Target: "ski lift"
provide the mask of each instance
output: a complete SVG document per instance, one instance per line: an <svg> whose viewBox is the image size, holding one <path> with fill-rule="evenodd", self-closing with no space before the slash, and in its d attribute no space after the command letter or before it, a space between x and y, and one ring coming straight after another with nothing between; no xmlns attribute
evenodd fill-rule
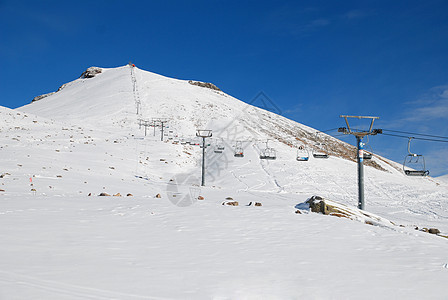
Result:
<svg viewBox="0 0 448 300"><path fill-rule="evenodd" d="M326 145L322 143L317 143L313 146L317 147L317 150L315 147L313 150L313 157L316 158L328 158L328 154L326 154L324 149L326 149Z"/></svg>
<svg viewBox="0 0 448 300"><path fill-rule="evenodd" d="M222 153L224 150L225 149L222 139L221 139L215 147L215 148L214 152L217 153Z"/></svg>
<svg viewBox="0 0 448 300"><path fill-rule="evenodd" d="M260 159L276 160L276 152L274 148L269 148L268 145L268 139L266 142L266 148L263 150L262 151L260 155Z"/></svg>
<svg viewBox="0 0 448 300"><path fill-rule="evenodd" d="M371 160L373 155L371 149L368 150L364 149L363 152L363 159L366 160Z"/></svg>
<svg viewBox="0 0 448 300"><path fill-rule="evenodd" d="M242 145L242 141L237 141L235 146L234 157L244 157L244 154Z"/></svg>
<svg viewBox="0 0 448 300"><path fill-rule="evenodd" d="M325 143L317 142L314 145L313 151L312 153L314 158L321 158L325 159L328 158L327 149L327 147ZM318 140L318 136L319 132L316 132L316 140Z"/></svg>
<svg viewBox="0 0 448 300"><path fill-rule="evenodd" d="M296 158L297 161L308 161L309 159L309 152L307 148L305 146L301 145L298 148Z"/></svg>
<svg viewBox="0 0 448 300"><path fill-rule="evenodd" d="M409 176L425 176L429 175L429 170L426 170L426 168L425 159L423 155L412 153L410 150L410 144L413 137L409 137L408 144L408 154L405 158L403 165L403 169L405 174Z"/></svg>
<svg viewBox="0 0 448 300"><path fill-rule="evenodd" d="M364 160L371 160L373 156L373 152L372 147L367 143L369 142L368 137L369 137L367 134L367 142L364 144L363 157Z"/></svg>

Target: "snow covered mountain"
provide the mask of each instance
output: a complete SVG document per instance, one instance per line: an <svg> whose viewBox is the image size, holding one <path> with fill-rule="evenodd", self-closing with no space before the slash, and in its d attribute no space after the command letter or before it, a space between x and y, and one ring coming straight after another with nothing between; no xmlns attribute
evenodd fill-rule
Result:
<svg viewBox="0 0 448 300"><path fill-rule="evenodd" d="M1 198L3 202L0 234L8 247L0 251L0 297L11 298L22 281L26 287L16 299L26 299L32 294L47 299L142 299L204 299L360 298L390 297L392 290L398 298L443 298L448 290L441 284L448 279L447 239L413 229L437 227L443 236L448 234L448 183L429 177L409 177L404 175L399 164L377 155L365 166L366 210L392 221L396 226L370 226L340 218L295 212L310 196L317 195L355 208L357 201L357 178L354 148L337 139L263 109L252 106L230 96L208 84L169 78L129 66L114 68L91 68L79 78L17 110L0 108ZM195 135L197 129L211 129L213 134L206 152L206 187L200 187L202 149ZM297 161L301 146L309 149L309 161ZM161 119L166 121L163 136L160 127L147 127L143 125L159 124ZM313 158L312 151L330 155L327 159ZM49 245L60 255L48 260ZM240 203L237 207L221 205L224 201ZM97 197L101 192L124 197ZM259 159L268 152L275 160ZM370 283L362 279L367 272L372 277ZM80 264L75 273L66 270ZM322 279L329 288L321 291ZM235 157L237 151L243 151L244 157ZM56 227L68 235L62 237ZM28 254L29 260L21 261Z"/></svg>

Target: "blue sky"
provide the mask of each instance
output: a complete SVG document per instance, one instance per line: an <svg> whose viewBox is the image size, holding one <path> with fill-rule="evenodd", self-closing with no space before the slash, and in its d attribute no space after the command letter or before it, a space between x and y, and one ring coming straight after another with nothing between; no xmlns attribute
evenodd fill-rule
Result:
<svg viewBox="0 0 448 300"><path fill-rule="evenodd" d="M381 117L374 127L448 137L448 1L212 1L19 1L0 0L0 88L1 98L0 105L15 108L29 103L34 96L56 90L62 84L75 79L89 66L112 67L124 65L131 59L139 68L171 77L212 82L229 94L250 103L260 91L264 92L281 111L282 115L317 129L324 130L344 126L339 114L370 115ZM414 151L425 155L428 167L433 175L448 174L448 144L419 140L412 143ZM375 151L401 163L406 153L407 139L382 135L373 137L369 141ZM354 143L354 137L345 137L346 141Z"/></svg>

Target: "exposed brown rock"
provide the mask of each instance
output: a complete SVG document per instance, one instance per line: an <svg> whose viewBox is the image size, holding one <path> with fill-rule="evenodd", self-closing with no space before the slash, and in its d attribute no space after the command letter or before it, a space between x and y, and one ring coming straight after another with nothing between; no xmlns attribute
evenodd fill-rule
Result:
<svg viewBox="0 0 448 300"><path fill-rule="evenodd" d="M154 197L158 198L161 198L161 194L158 194Z"/></svg>
<svg viewBox="0 0 448 300"><path fill-rule="evenodd" d="M202 82L198 81L194 81L190 80L188 82L189 84L198 86L211 89L214 90L221 91L218 87L211 83Z"/></svg>
<svg viewBox="0 0 448 300"><path fill-rule="evenodd" d="M351 219L348 217L350 216L344 213L330 213L329 215L339 217L341 218L342 217ZM373 225L372 223L371 225Z"/></svg>
<svg viewBox="0 0 448 300"><path fill-rule="evenodd" d="M240 204L236 201L225 201L221 204L223 205L232 206L237 206Z"/></svg>
<svg viewBox="0 0 448 300"><path fill-rule="evenodd" d="M56 93L57 92L51 92L49 93L40 95L33 98L31 102L35 102L47 97L52 95Z"/></svg>
<svg viewBox="0 0 448 300"><path fill-rule="evenodd" d="M102 69L97 67L91 67L89 68L81 74L80 78L84 78L84 79L88 78L92 78L96 76L98 74L102 73Z"/></svg>
<svg viewBox="0 0 448 300"><path fill-rule="evenodd" d="M103 192L98 195L100 196L110 196L110 195L104 192Z"/></svg>
<svg viewBox="0 0 448 300"><path fill-rule="evenodd" d="M431 228L427 231L431 234L439 234L440 232L441 231L436 228Z"/></svg>

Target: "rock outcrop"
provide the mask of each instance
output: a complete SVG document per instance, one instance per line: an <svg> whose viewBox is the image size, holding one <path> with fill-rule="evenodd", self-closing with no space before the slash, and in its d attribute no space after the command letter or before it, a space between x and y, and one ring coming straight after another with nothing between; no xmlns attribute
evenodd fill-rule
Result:
<svg viewBox="0 0 448 300"><path fill-rule="evenodd" d="M96 76L98 74L102 73L102 69L98 67L91 67L89 68L81 74L80 78L86 79L87 78L92 78Z"/></svg>
<svg viewBox="0 0 448 300"><path fill-rule="evenodd" d="M198 86L208 88L213 90L222 91L217 86L211 83L202 82L198 81L194 81L190 80L188 82L189 84Z"/></svg>
<svg viewBox="0 0 448 300"><path fill-rule="evenodd" d="M49 93L37 96L33 98L31 102L35 102L47 97L52 95L56 93L57 92L53 92Z"/></svg>

